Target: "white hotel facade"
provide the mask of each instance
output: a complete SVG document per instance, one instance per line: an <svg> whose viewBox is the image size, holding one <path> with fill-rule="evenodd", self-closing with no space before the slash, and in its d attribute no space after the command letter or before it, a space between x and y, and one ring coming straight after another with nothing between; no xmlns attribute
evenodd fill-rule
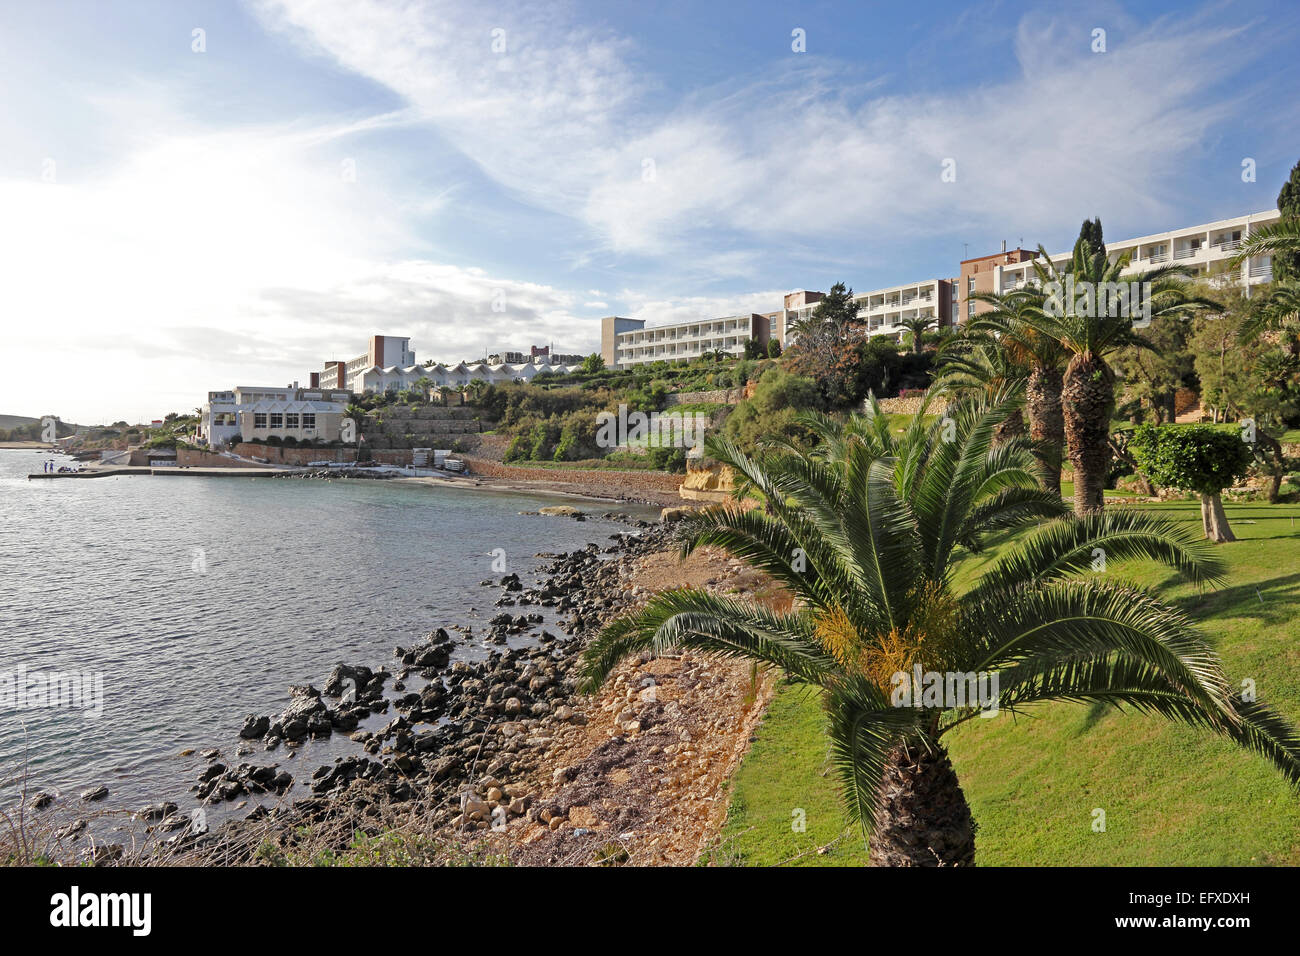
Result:
<svg viewBox="0 0 1300 956"><path fill-rule="evenodd" d="M1279 222L1280 212L1274 209L1218 221L1106 244L1108 256L1113 262L1126 253L1131 257L1123 275L1131 275L1172 263L1183 266L1212 285L1240 284L1246 288L1273 281L1271 256L1252 257L1233 270L1228 270L1227 265L1245 239L1261 228ZM962 323L991 307L970 298L972 292L1004 293L1020 288L1035 277L1034 263L1037 253L1021 248L963 261L957 288L962 300L957 312ZM1071 250L1048 256L1054 266L1069 263Z"/></svg>
<svg viewBox="0 0 1300 956"><path fill-rule="evenodd" d="M688 360L716 350L739 357L748 338L757 339L763 348L773 339L785 346L793 344L795 325L812 314L824 293L802 290L786 295L782 308L773 312L647 327L644 320L612 316L602 318L602 355L608 368L624 368L656 361ZM960 324L991 307L972 298L972 292L1001 293L1019 288L1034 276L1033 261L1039 253L1025 249L1006 250L1004 242L1002 251L961 261L958 277L935 277L854 294L864 334L900 336L910 319L929 318L939 327ZM1213 284L1239 283L1248 288L1273 280L1269 256L1254 257L1229 273L1225 265L1252 231L1279 221L1280 213L1275 209L1106 244L1111 260L1131 252L1127 275L1169 263L1184 265ZM1067 263L1073 250L1049 256L1054 264Z"/></svg>

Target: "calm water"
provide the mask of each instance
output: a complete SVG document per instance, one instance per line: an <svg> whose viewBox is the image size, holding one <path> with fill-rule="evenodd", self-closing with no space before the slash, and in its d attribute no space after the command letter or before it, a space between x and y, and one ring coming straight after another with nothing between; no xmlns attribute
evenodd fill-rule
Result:
<svg viewBox="0 0 1300 956"><path fill-rule="evenodd" d="M0 450L0 673L70 671L102 675L102 715L93 718L73 709L0 706L0 804L12 800L12 777L27 750L30 787L74 792L103 782L112 793L104 805L134 807L149 799L183 799L200 763L177 755L184 749L219 746L231 757L243 714L278 712L286 703L289 683L321 682L335 661L393 666L392 650L441 625L472 624L480 632L500 591L477 584L494 573L491 551L504 548L511 570L527 577L540 562L535 553L571 550L628 528L610 521L518 516L556 499L378 481L306 481L238 478L124 477L27 481L44 458L31 451ZM340 736L305 746L296 760L298 776L355 744ZM284 749L266 756L258 748L252 760L287 759ZM483 653L477 637L468 653Z"/></svg>

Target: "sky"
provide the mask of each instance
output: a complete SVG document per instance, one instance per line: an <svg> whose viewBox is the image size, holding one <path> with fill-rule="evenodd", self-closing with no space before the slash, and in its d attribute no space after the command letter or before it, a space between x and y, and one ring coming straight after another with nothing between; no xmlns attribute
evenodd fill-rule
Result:
<svg viewBox="0 0 1300 956"><path fill-rule="evenodd" d="M778 309L783 293L844 282L859 291L957 273L959 260L1016 245L1068 249L1083 219L1099 215L1114 240L1275 208L1277 191L1300 155L1300 3L1103 3L557 2L526 4L429 0L47 0L0 4L0 411L84 423L143 421L201 406L209 390L305 381L328 360L357 356L372 333L409 336L418 360L456 361L543 344L582 354L599 348L599 317L614 314L661 322Z"/></svg>

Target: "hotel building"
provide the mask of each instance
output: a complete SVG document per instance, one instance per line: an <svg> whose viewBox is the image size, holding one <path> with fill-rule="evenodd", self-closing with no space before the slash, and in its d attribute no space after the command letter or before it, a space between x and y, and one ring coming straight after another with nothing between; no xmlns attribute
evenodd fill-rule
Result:
<svg viewBox="0 0 1300 956"><path fill-rule="evenodd" d="M657 361L687 360L718 351L737 357L742 356L745 342L754 338L765 349L769 338L770 320L762 315L753 313L646 328L644 320L610 317L602 318L602 353L607 367L620 368Z"/></svg>
<svg viewBox="0 0 1300 956"><path fill-rule="evenodd" d="M768 313L733 316L646 328L644 320L610 316L602 319L602 355L608 368L624 368L656 361L689 360L717 350L740 358L747 340L755 339L765 351L769 341L776 340L783 348L793 344L796 325L810 317L826 294L808 290L799 290L785 295L782 310ZM938 327L952 323L955 280L936 278L854 294L859 319L867 336L886 334L900 336L905 330L903 322L917 317L932 318Z"/></svg>
<svg viewBox="0 0 1300 956"><path fill-rule="evenodd" d="M1129 252L1131 261L1123 274L1130 275L1171 263L1188 267L1199 277L1217 285L1239 282L1247 288L1272 281L1271 256L1252 257L1231 273L1225 266L1244 240L1254 231L1280 221L1280 212L1275 209L1117 242L1106 241L1107 254L1112 261ZM1033 262L1038 253L1022 249L1006 251L1004 242L1002 252L962 261L958 286L961 295L960 318L962 322L989 309L988 305L969 298L972 292L1004 293L1020 287L1035 276ZM1062 265L1070 260L1073 250L1049 256L1053 264Z"/></svg>

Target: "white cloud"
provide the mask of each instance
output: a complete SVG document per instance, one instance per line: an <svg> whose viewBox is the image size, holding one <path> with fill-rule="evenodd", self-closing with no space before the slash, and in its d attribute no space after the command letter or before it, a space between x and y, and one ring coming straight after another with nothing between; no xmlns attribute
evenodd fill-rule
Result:
<svg viewBox="0 0 1300 956"><path fill-rule="evenodd" d="M430 1L395 7L375 0L334 4L305 0L263 0L266 18L404 97L501 184L543 207L576 217L614 251L664 256L696 253L727 233L750 245L782 236L881 243L992 223L1009 223L1031 234L1095 212L1113 212L1116 220L1173 209L1168 177L1235 107L1210 91L1247 62L1239 31L1180 16L1111 35L1108 53L1091 54L1086 22L1076 15L1024 15L1015 37L1016 76L972 89L913 95L887 94L840 63L798 70L780 61L756 64L749 80L674 102L626 64L636 52L627 42L583 29L570 17L509 11L485 18L474 5ZM511 52L503 58L489 53L489 27L505 26ZM957 182L941 181L942 162L956 161ZM1080 197L1107 207L1080 210Z"/></svg>
<svg viewBox="0 0 1300 956"><path fill-rule="evenodd" d="M436 199L415 205L361 162L354 182L342 165L356 134L402 118L212 131L190 127L173 115L128 144L122 161L97 177L76 179L60 167L55 182L0 180L0 261L5 262L5 352L21 356L0 383L0 409L12 414L58 413L69 421L140 420L197 406L208 389L305 379L328 358L358 354L372 331L406 334L459 358L486 345L486 328L503 343L525 333L591 343L593 323L573 317L571 297L546 286L403 258L423 244L408 225L411 213L436 213ZM106 123L136 107L160 116L157 106L114 99L102 103ZM494 296L507 307L504 313L491 312Z"/></svg>

